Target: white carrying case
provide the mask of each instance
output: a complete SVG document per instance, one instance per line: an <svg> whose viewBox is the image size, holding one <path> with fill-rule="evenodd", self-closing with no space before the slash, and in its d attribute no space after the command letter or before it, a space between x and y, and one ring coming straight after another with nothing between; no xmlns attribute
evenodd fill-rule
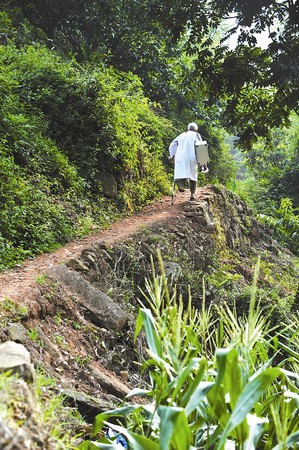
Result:
<svg viewBox="0 0 299 450"><path fill-rule="evenodd" d="M196 141L195 144L195 150L197 161L199 165L204 165L208 163L209 161L208 146L207 141Z"/></svg>

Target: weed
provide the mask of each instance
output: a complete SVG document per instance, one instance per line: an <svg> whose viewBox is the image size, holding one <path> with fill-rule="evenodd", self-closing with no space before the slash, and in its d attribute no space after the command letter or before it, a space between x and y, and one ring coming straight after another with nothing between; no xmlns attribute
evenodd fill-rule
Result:
<svg viewBox="0 0 299 450"><path fill-rule="evenodd" d="M65 340L65 337L61 335L55 335L55 340L61 348L65 349L67 348L67 344Z"/></svg>
<svg viewBox="0 0 299 450"><path fill-rule="evenodd" d="M57 313L54 318L55 324L57 325L61 325L62 321L62 319L60 313Z"/></svg>
<svg viewBox="0 0 299 450"><path fill-rule="evenodd" d="M46 283L47 276L45 275L47 274L42 273L40 274L36 277L36 283L40 285L42 285Z"/></svg>
<svg viewBox="0 0 299 450"><path fill-rule="evenodd" d="M12 314L13 318L12 318L15 322L26 319L28 315L28 311L27 307L18 305L7 297L4 297L4 301L0 302L0 306L3 310Z"/></svg>
<svg viewBox="0 0 299 450"><path fill-rule="evenodd" d="M0 407L0 420L3 427L11 433L13 433L13 437L24 434L23 426L25 426L24 418L34 418L34 424L41 433L45 441L51 441L53 446L58 449L71 450L77 449L78 438L84 431L86 425L78 411L65 405L65 399L63 395L57 395L56 386L56 380L48 376L40 366L36 371L33 399L28 403L22 381L8 372L0 374L0 394L1 398ZM14 441L7 434L4 446L9 449ZM34 439L37 434L33 433L26 436L30 444L30 438ZM33 442L32 448L37 448Z"/></svg>
<svg viewBox="0 0 299 450"><path fill-rule="evenodd" d="M75 357L75 359L76 363L80 366L78 367L83 367L89 364L92 360L92 356L91 355L81 356L83 355L79 355Z"/></svg>
<svg viewBox="0 0 299 450"><path fill-rule="evenodd" d="M39 336L38 330L34 329L28 329L28 334L30 339L34 341L38 341L37 340Z"/></svg>

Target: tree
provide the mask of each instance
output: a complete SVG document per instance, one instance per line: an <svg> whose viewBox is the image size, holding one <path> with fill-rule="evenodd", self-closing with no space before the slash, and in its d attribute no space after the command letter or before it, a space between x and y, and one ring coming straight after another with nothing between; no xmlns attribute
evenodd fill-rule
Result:
<svg viewBox="0 0 299 450"><path fill-rule="evenodd" d="M239 148L249 148L259 135L269 138L273 126L288 125L290 111L298 111L299 87L299 38L298 34L299 20L299 0L178 0L174 2L153 0L142 0L138 2L131 0L26 0L5 0L6 5L19 7L27 20L44 31L51 43L61 47L64 52L73 51L79 60L98 57L103 61L125 71L131 71L139 75L150 98L169 108L173 97L180 99L180 103L189 107L190 99L183 92L189 92L193 83L201 83L201 97L205 97L207 107L217 105L222 112L223 124L240 137ZM183 80L185 90L176 83L170 68L177 58L181 64L180 56L182 51L194 59L193 71L185 65L186 76ZM233 18L235 22L228 26L220 42L213 37L226 20ZM258 47L257 36L263 31L268 32L269 44L265 50ZM236 47L231 50L226 40L235 33L239 33ZM182 36L186 37L185 44L181 46ZM191 106L195 100L191 94Z"/></svg>

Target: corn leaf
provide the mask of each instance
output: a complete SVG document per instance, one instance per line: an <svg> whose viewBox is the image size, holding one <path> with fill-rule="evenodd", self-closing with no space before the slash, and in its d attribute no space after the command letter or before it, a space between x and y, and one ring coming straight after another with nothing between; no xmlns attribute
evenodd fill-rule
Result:
<svg viewBox="0 0 299 450"><path fill-rule="evenodd" d="M203 382L199 383L196 389L191 396L189 401L185 408L186 414L188 416L198 407L200 402L205 398L210 389L214 386L214 382Z"/></svg>
<svg viewBox="0 0 299 450"><path fill-rule="evenodd" d="M136 339L143 325L146 335L149 348L151 351L161 357L162 356L161 343L157 330L154 319L150 310L143 308L145 309L140 309L136 323L135 338Z"/></svg>
<svg viewBox="0 0 299 450"><path fill-rule="evenodd" d="M256 450L256 445L260 437L263 433L264 432L267 421L266 419L262 419L252 415L250 419L250 430L248 439L245 443L245 445L244 450Z"/></svg>
<svg viewBox="0 0 299 450"><path fill-rule="evenodd" d="M207 364L205 359L201 359L200 361L199 359L199 367L197 372L193 380L188 380L188 384L187 387L184 392L182 399L182 405L186 405L188 403L190 398L203 378L204 370L205 369Z"/></svg>
<svg viewBox="0 0 299 450"><path fill-rule="evenodd" d="M247 383L238 400L234 410L225 428L221 439L216 449L219 450L223 448L227 437L233 429L241 423L245 419L247 415L263 393L272 382L275 378L281 374L281 370L277 368L271 368L266 370Z"/></svg>
<svg viewBox="0 0 299 450"><path fill-rule="evenodd" d="M240 366L239 359L239 354L238 349L234 348L227 354L227 358L225 372L223 380L224 391L229 393L229 398L228 405L229 411L233 411L235 407L239 397L243 389L243 383L247 381L247 374L242 373ZM233 431L232 435L236 438L237 442L244 442L248 437L249 430L248 425L245 418Z"/></svg>
<svg viewBox="0 0 299 450"><path fill-rule="evenodd" d="M279 342L279 346L288 353L294 358L298 361L299 361L299 353L287 346L281 342Z"/></svg>
<svg viewBox="0 0 299 450"><path fill-rule="evenodd" d="M283 450L287 448L289 448L296 445L295 449L296 448L297 448L299 444L299 431L296 432L292 434L293 435L288 436L285 443L281 443L275 446L272 450Z"/></svg>
<svg viewBox="0 0 299 450"><path fill-rule="evenodd" d="M129 446L130 450L160 450L159 447L158 443L142 435L133 432L123 427L113 424L108 424L111 428L124 436L129 444ZM119 446L116 448L119 450Z"/></svg>
<svg viewBox="0 0 299 450"><path fill-rule="evenodd" d="M189 450L191 443L191 435L186 414L183 408L163 406L158 406L157 412L160 417L161 421L160 428L160 433L159 450L167 450L170 448L174 448L177 450Z"/></svg>
<svg viewBox="0 0 299 450"><path fill-rule="evenodd" d="M120 445L117 443L108 443L92 441L85 441L84 444L88 442L88 446L79 446L78 448L81 450L94 450L98 449L107 450L120 450Z"/></svg>
<svg viewBox="0 0 299 450"><path fill-rule="evenodd" d="M122 407L112 410L106 412L98 414L95 419L93 426L92 434L95 435L99 433L106 424L110 417L125 417L129 414L134 411L138 411L138 410L147 416L150 417L152 413L150 405L130 405Z"/></svg>
<svg viewBox="0 0 299 450"><path fill-rule="evenodd" d="M173 381L171 385L172 390L173 389L172 397L171 397L173 401L176 397L178 393L182 388L188 378L188 385L189 387L191 382L192 384L192 378L190 381L191 374L193 371L197 371L197 373L201 374L200 379L202 378L203 372L204 361L200 358L192 358L189 364L180 371L178 375ZM193 388L195 389L198 383L198 380L197 383L195 387Z"/></svg>

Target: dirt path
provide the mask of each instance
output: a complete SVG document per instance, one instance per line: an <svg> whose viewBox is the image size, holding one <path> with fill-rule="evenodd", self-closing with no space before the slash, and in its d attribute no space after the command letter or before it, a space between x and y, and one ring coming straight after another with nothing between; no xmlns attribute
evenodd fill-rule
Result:
<svg viewBox="0 0 299 450"><path fill-rule="evenodd" d="M12 300L21 301L24 296L28 294L34 285L37 275L42 273L45 269L62 262L68 259L79 255L83 248L87 247L94 242L101 241L112 244L123 240L136 231L143 225L150 224L159 221L168 221L177 216L182 209L183 205L189 198L189 192L177 193L174 205L171 205L171 197L166 197L146 207L140 212L113 224L110 228L104 231L93 234L79 240L71 242L65 246L51 253L43 254L33 259L26 260L20 267L4 272L0 276L0 301L8 298ZM200 197L201 189L197 189L197 197Z"/></svg>

